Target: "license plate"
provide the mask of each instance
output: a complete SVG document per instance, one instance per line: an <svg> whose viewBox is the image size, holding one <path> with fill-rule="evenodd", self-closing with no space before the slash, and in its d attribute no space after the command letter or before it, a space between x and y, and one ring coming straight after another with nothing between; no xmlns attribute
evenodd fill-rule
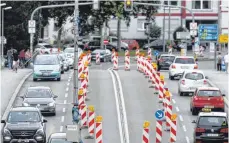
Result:
<svg viewBox="0 0 229 143"><path fill-rule="evenodd" d="M27 139L19 139L18 142L21 143L29 143L29 140Z"/></svg>
<svg viewBox="0 0 229 143"><path fill-rule="evenodd" d="M43 73L43 76L50 76L50 73Z"/></svg>
<svg viewBox="0 0 229 143"><path fill-rule="evenodd" d="M212 137L218 137L220 135L218 134L207 134L207 136Z"/></svg>
<svg viewBox="0 0 229 143"><path fill-rule="evenodd" d="M189 67L187 66L181 66L182 69L189 69Z"/></svg>
<svg viewBox="0 0 229 143"><path fill-rule="evenodd" d="M214 106L204 106L204 108L214 108Z"/></svg>

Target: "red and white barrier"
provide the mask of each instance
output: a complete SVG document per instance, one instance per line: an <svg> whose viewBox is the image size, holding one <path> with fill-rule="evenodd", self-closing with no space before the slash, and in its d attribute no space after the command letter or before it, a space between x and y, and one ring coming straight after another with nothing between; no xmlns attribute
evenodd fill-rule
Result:
<svg viewBox="0 0 229 143"><path fill-rule="evenodd" d="M83 87L80 87L78 91L78 102L79 106L83 104L85 104L84 95L84 91Z"/></svg>
<svg viewBox="0 0 229 143"><path fill-rule="evenodd" d="M84 64L82 60L78 62L78 80L82 74L84 70Z"/></svg>
<svg viewBox="0 0 229 143"><path fill-rule="evenodd" d="M80 108L81 120L81 127L87 127L87 105L86 104L82 104L81 106L80 104Z"/></svg>
<svg viewBox="0 0 229 143"><path fill-rule="evenodd" d="M115 56L115 51L112 51L111 60L113 63Z"/></svg>
<svg viewBox="0 0 229 143"><path fill-rule="evenodd" d="M152 57L152 53L151 48L148 48L148 52L147 52L149 57L151 58Z"/></svg>
<svg viewBox="0 0 229 143"><path fill-rule="evenodd" d="M135 56L135 58L137 61L140 55L140 50L138 49L136 49Z"/></svg>
<svg viewBox="0 0 229 143"><path fill-rule="evenodd" d="M149 129L150 123L147 121L145 121L143 125L143 132L142 143L149 143Z"/></svg>
<svg viewBox="0 0 229 143"><path fill-rule="evenodd" d="M96 64L98 64L99 66L100 62L100 53L96 53Z"/></svg>
<svg viewBox="0 0 229 143"><path fill-rule="evenodd" d="M97 116L95 122L96 120L95 127L95 143L103 143L103 138L102 123L102 116Z"/></svg>
<svg viewBox="0 0 229 143"><path fill-rule="evenodd" d="M166 110L166 117L165 115L166 119L166 127L165 131L170 131L171 123L172 109L172 105L167 105Z"/></svg>
<svg viewBox="0 0 229 143"><path fill-rule="evenodd" d="M177 128L177 122L176 124L177 120L176 122L176 116L174 120L173 118L171 122L170 137L170 143L172 143L176 142Z"/></svg>
<svg viewBox="0 0 229 143"><path fill-rule="evenodd" d="M141 62L140 61L140 57L138 57L137 60L137 70L140 71Z"/></svg>
<svg viewBox="0 0 229 143"><path fill-rule="evenodd" d="M156 143L161 143L162 141L162 121L161 120L157 120L156 123Z"/></svg>
<svg viewBox="0 0 229 143"><path fill-rule="evenodd" d="M90 51L87 55L87 59L90 66L91 64L91 55Z"/></svg>
<svg viewBox="0 0 229 143"><path fill-rule="evenodd" d="M156 75L157 77L156 72L156 68L154 64L152 64L152 68L151 72L152 78L152 87L155 87L156 85Z"/></svg>
<svg viewBox="0 0 229 143"><path fill-rule="evenodd" d="M81 86L83 88L84 94L84 100L86 100L87 96L87 79L86 74L84 71L80 78Z"/></svg>
<svg viewBox="0 0 229 143"><path fill-rule="evenodd" d="M164 76L162 75L160 75L159 89L159 103L162 103L163 102L164 92Z"/></svg>
<svg viewBox="0 0 229 143"><path fill-rule="evenodd" d="M156 78L155 82L156 80L155 85L155 90L154 94L159 94L159 90L160 80L160 72L157 72L155 75L155 80Z"/></svg>
<svg viewBox="0 0 229 143"><path fill-rule="evenodd" d="M88 130L89 136L85 137L87 139L93 139L94 137L95 122L95 115L94 106L90 105L88 107L88 117L89 115L88 120Z"/></svg>
<svg viewBox="0 0 229 143"><path fill-rule="evenodd" d="M118 70L118 56L116 54L113 62L113 70Z"/></svg>

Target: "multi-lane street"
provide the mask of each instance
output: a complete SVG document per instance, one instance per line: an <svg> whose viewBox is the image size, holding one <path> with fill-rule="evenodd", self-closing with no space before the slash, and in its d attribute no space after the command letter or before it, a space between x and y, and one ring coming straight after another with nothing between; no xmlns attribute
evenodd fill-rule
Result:
<svg viewBox="0 0 229 143"><path fill-rule="evenodd" d="M121 90L125 103L124 102L127 121L129 137L129 143L137 143L142 141L142 137L143 123L145 120L150 121L150 142L154 142L156 134L156 120L154 115L155 111L162 108L162 104L158 102L158 97L154 93L154 89L149 87L148 79L141 73L136 70L136 64L132 61L130 71L124 71L123 61L120 61L119 68L117 74L121 82L122 90ZM108 69L113 65L110 63L102 63L99 65L92 64L89 73L89 94L88 92L89 101L85 101L87 105L94 105L96 114L103 116L103 138L104 142L115 143L120 142L120 122L117 111L119 104L117 104L112 77ZM55 132L66 132L65 126L72 123L72 115L71 113L73 93L73 86L72 81L73 75L73 71L69 71L64 73L60 82L56 81L42 81L34 82L31 76L25 83L24 83L13 105L14 106L21 106L22 100L20 97L24 95L26 90L29 86L49 86L58 97L56 100L57 104L56 116L44 116L48 120L47 127L47 136ZM178 94L177 80L172 81L168 79L168 71L160 71L165 77L166 85L172 94L173 112L178 114L177 125L177 143L189 143L193 141L193 132L194 126L191 122L197 118L191 114L189 106L190 104L190 97L185 96L181 97ZM164 143L169 141L170 132L163 131L162 142ZM200 69L207 69L209 65L207 61L199 64ZM88 129L82 129L82 138L88 135ZM83 140L87 143L93 143L95 139Z"/></svg>

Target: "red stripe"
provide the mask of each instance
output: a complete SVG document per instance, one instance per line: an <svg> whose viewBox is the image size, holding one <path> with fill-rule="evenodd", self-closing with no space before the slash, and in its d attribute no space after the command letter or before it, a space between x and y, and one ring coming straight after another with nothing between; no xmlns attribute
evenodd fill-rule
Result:
<svg viewBox="0 0 229 143"><path fill-rule="evenodd" d="M96 132L96 138L100 137L102 134L102 130L100 130Z"/></svg>
<svg viewBox="0 0 229 143"><path fill-rule="evenodd" d="M144 143L149 143L149 139L147 138L143 135L143 139Z"/></svg>

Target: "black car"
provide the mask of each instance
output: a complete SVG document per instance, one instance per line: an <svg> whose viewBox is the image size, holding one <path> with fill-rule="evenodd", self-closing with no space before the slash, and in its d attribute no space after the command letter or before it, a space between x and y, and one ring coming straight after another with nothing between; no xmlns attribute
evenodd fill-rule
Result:
<svg viewBox="0 0 229 143"><path fill-rule="evenodd" d="M157 59L157 68L158 66L157 70L160 71L161 69L166 70L168 70L170 66L173 62L175 58L175 55L163 54L162 54L158 56Z"/></svg>
<svg viewBox="0 0 229 143"><path fill-rule="evenodd" d="M96 40L97 41L90 41L84 45L84 50L87 50L85 51L89 50L93 51L97 49L100 49L100 41Z"/></svg>
<svg viewBox="0 0 229 143"><path fill-rule="evenodd" d="M17 142L26 143L46 143L46 124L47 120L43 118L38 108L34 107L16 107L11 109L8 115L6 120L1 120L1 121L4 125L2 132L3 143L19 143Z"/></svg>
<svg viewBox="0 0 229 143"><path fill-rule="evenodd" d="M94 51L91 53L91 59L92 61L96 61L96 54L99 53L100 55L100 61L103 62L109 62L107 61L111 62L111 56L112 54L110 50L106 49L98 49Z"/></svg>
<svg viewBox="0 0 229 143"><path fill-rule="evenodd" d="M194 143L200 142L201 143L224 143L228 142L228 121L226 113L222 112L207 112L209 113L204 112L200 112L196 121L194 121L192 122L196 124L194 132Z"/></svg>

